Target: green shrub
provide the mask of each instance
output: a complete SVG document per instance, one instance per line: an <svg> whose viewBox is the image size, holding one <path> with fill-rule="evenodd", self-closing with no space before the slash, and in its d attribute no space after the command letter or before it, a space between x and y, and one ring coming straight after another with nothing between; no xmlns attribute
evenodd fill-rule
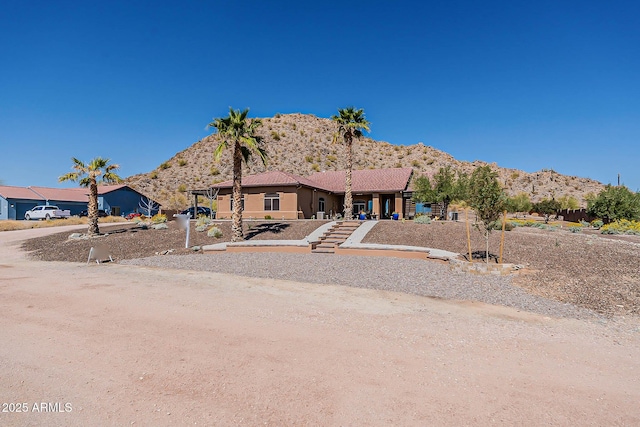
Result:
<svg viewBox="0 0 640 427"><path fill-rule="evenodd" d="M161 163L159 167L163 170L167 169L171 167L171 164L168 162L165 162Z"/></svg>
<svg viewBox="0 0 640 427"><path fill-rule="evenodd" d="M223 234L221 230L216 226L212 226L208 231L207 234L209 237L220 238L224 235Z"/></svg>
<svg viewBox="0 0 640 427"><path fill-rule="evenodd" d="M265 215L264 219L267 220L271 220L272 218L272 216L270 215Z"/></svg>
<svg viewBox="0 0 640 427"><path fill-rule="evenodd" d="M493 229L496 230L501 231L502 229L502 220L497 220L493 225ZM505 231L510 231L514 229L515 227L512 222L508 221L505 224Z"/></svg>
<svg viewBox="0 0 640 427"><path fill-rule="evenodd" d="M570 232L574 233L578 233L581 232L583 227L581 226L571 226L568 228Z"/></svg>
<svg viewBox="0 0 640 427"><path fill-rule="evenodd" d="M416 216L413 221L417 224L430 224L431 222L431 220L429 216L425 215L418 215L420 216Z"/></svg>
<svg viewBox="0 0 640 427"><path fill-rule="evenodd" d="M602 220L598 219L594 219L596 220L591 221L590 225L594 228L596 229L600 229L604 224Z"/></svg>
<svg viewBox="0 0 640 427"><path fill-rule="evenodd" d="M202 224L200 225L196 225L195 230L198 232L203 232L207 230L207 226L206 224Z"/></svg>

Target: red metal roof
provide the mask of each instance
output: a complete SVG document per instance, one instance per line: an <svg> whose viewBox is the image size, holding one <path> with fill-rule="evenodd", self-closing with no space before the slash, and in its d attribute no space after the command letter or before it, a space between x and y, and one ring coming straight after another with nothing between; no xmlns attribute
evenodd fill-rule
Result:
<svg viewBox="0 0 640 427"><path fill-rule="evenodd" d="M84 187L72 188L57 188L34 186L26 187L0 186L0 196L5 198L22 199L30 199L46 201L47 200L88 203L88 199L89 189ZM104 194L129 186L122 184L116 185L98 185L98 195Z"/></svg>
<svg viewBox="0 0 640 427"><path fill-rule="evenodd" d="M40 195L46 200L64 201L71 202L78 202L87 203L88 199L87 190L83 188L70 188L64 189L45 187L32 186L28 188Z"/></svg>
<svg viewBox="0 0 640 427"><path fill-rule="evenodd" d="M283 186L302 185L307 187L321 189L340 194L344 193L345 181L345 171L330 171L316 173L306 178L294 174L278 171L273 171L242 177L242 187ZM352 192L397 192L406 190L412 173L412 168L393 168L391 169L356 170L352 171ZM213 185L214 188L229 188L233 185L230 180Z"/></svg>
<svg viewBox="0 0 640 427"><path fill-rule="evenodd" d="M0 186L0 196L6 199L27 199L44 200L43 198L28 188L26 187Z"/></svg>

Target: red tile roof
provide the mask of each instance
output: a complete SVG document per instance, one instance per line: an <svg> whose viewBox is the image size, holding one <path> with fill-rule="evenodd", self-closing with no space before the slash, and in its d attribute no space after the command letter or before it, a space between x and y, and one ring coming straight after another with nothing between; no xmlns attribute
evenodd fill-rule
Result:
<svg viewBox="0 0 640 427"><path fill-rule="evenodd" d="M319 184L312 181L306 178L290 173L278 171L271 171L259 174L246 176L242 177L242 187L249 187L276 186L296 186L301 185L313 188L319 188ZM214 184L213 188L232 188L232 180L228 180L220 183Z"/></svg>
<svg viewBox="0 0 640 427"><path fill-rule="evenodd" d="M393 168L389 169L377 169L355 170L352 173L352 192L397 192L406 190L412 173L412 168ZM327 188L336 193L343 194L345 189L345 171L327 171L317 173L310 176L309 179L321 186Z"/></svg>
<svg viewBox="0 0 640 427"><path fill-rule="evenodd" d="M289 173L277 171L273 171L242 177L242 187L283 186L303 185L307 187L321 189L340 194L344 193L345 181L345 171L330 171L316 173L307 178ZM412 173L412 168L395 168L391 169L363 170L354 170L352 174L352 192L397 192L406 190ZM229 188L233 185L230 180L213 185L214 188Z"/></svg>

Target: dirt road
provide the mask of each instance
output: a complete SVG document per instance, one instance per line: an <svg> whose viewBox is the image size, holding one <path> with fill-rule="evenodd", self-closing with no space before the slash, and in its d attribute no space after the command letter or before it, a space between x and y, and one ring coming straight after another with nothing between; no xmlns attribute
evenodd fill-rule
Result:
<svg viewBox="0 0 640 427"><path fill-rule="evenodd" d="M50 229L0 232L0 426L56 425L422 425L640 425L640 327L629 322L597 324L573 320L547 318L505 308L465 302L452 302L372 290L247 278L212 273L142 268L115 264L91 265L29 261L16 250L16 242Z"/></svg>

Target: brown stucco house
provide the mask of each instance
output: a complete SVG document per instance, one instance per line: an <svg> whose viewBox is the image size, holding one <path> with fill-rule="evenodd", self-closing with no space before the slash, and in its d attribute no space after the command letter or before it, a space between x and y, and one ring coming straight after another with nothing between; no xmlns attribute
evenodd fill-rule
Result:
<svg viewBox="0 0 640 427"><path fill-rule="evenodd" d="M268 216L274 219L302 219L328 217L343 211L345 179L345 171L333 171L319 172L305 178L291 173L276 171L242 177L243 217L248 218L264 218ZM393 212L397 212L400 218L407 216L411 205L411 193L408 189L412 174L412 168L393 168L391 169L354 170L352 174L352 190L354 215L363 210L375 218L390 218ZM212 185L219 190L217 218L230 218L232 213L232 180Z"/></svg>

